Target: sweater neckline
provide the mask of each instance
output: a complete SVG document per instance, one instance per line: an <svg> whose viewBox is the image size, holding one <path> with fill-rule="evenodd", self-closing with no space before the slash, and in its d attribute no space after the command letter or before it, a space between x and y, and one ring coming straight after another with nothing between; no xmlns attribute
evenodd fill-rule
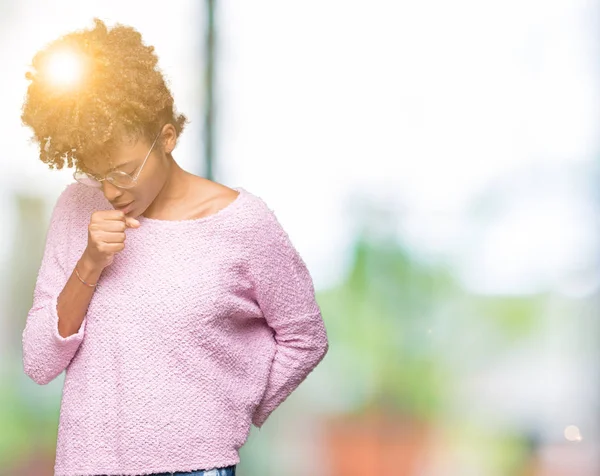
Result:
<svg viewBox="0 0 600 476"><path fill-rule="evenodd" d="M174 220L150 218L142 215L135 217L140 223L149 224L155 226L163 226L167 227L172 226L181 226L208 223L217 219L222 218L234 212L240 205L247 194L247 191L242 187L231 187L238 192L238 196L231 202L223 208L219 209L217 212L201 217L189 219Z"/></svg>

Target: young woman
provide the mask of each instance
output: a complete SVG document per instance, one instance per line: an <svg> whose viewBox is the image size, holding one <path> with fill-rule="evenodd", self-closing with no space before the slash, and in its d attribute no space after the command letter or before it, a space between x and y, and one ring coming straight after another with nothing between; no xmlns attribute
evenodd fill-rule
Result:
<svg viewBox="0 0 600 476"><path fill-rule="evenodd" d="M174 112L173 99L159 70L153 47L143 45L139 32L120 24L109 30L98 18L93 29L74 32L59 38L34 57L22 118L40 144L40 159L52 168L75 167L74 182L65 187L53 210L31 308L23 332L23 363L26 374L39 384L47 384L65 370L55 465L55 476L106 475L234 475L241 448L253 424L258 428L322 360L328 349L328 340L309 271L273 212L262 199L241 187L230 188L182 170L171 155L188 120ZM53 63L57 59L77 74L57 82Z"/></svg>

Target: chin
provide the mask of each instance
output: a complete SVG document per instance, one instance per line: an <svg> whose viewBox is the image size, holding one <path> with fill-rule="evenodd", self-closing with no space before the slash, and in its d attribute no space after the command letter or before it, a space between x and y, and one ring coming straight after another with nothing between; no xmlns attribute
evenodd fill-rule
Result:
<svg viewBox="0 0 600 476"><path fill-rule="evenodd" d="M135 218L140 214L136 212L137 206L137 204L136 203L132 203L131 205L124 209L125 213L125 216Z"/></svg>
<svg viewBox="0 0 600 476"><path fill-rule="evenodd" d="M130 211L130 212L126 214L126 216L134 218L138 218L140 216L144 213L145 209L143 209L139 211L137 210L139 209L135 208Z"/></svg>

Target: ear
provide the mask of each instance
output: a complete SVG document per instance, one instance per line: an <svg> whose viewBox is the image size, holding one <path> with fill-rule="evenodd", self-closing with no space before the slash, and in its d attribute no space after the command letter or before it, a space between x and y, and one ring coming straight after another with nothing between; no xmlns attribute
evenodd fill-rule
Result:
<svg viewBox="0 0 600 476"><path fill-rule="evenodd" d="M174 149L176 145L177 139L177 133L175 127L171 124L166 124L163 128L162 135L163 149L166 154L170 154Z"/></svg>

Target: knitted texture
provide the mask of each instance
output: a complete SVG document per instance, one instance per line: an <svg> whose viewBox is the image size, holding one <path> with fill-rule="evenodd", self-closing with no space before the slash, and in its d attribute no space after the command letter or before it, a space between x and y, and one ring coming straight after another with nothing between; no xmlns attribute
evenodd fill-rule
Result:
<svg viewBox="0 0 600 476"><path fill-rule="evenodd" d="M22 334L24 372L36 383L46 385L65 370L56 449L55 476L132 475L205 469L238 464L240 447L246 442L252 424L260 428L271 413L290 395L324 357L328 349L327 335L308 269L273 212L263 199L238 186L235 200L214 214L196 219L172 221L138 217L141 227L126 229L125 247L103 271L78 332L65 338L58 333L57 299L87 245L89 219L93 211L113 209L101 191L75 182L63 189L53 209L31 307Z"/></svg>

